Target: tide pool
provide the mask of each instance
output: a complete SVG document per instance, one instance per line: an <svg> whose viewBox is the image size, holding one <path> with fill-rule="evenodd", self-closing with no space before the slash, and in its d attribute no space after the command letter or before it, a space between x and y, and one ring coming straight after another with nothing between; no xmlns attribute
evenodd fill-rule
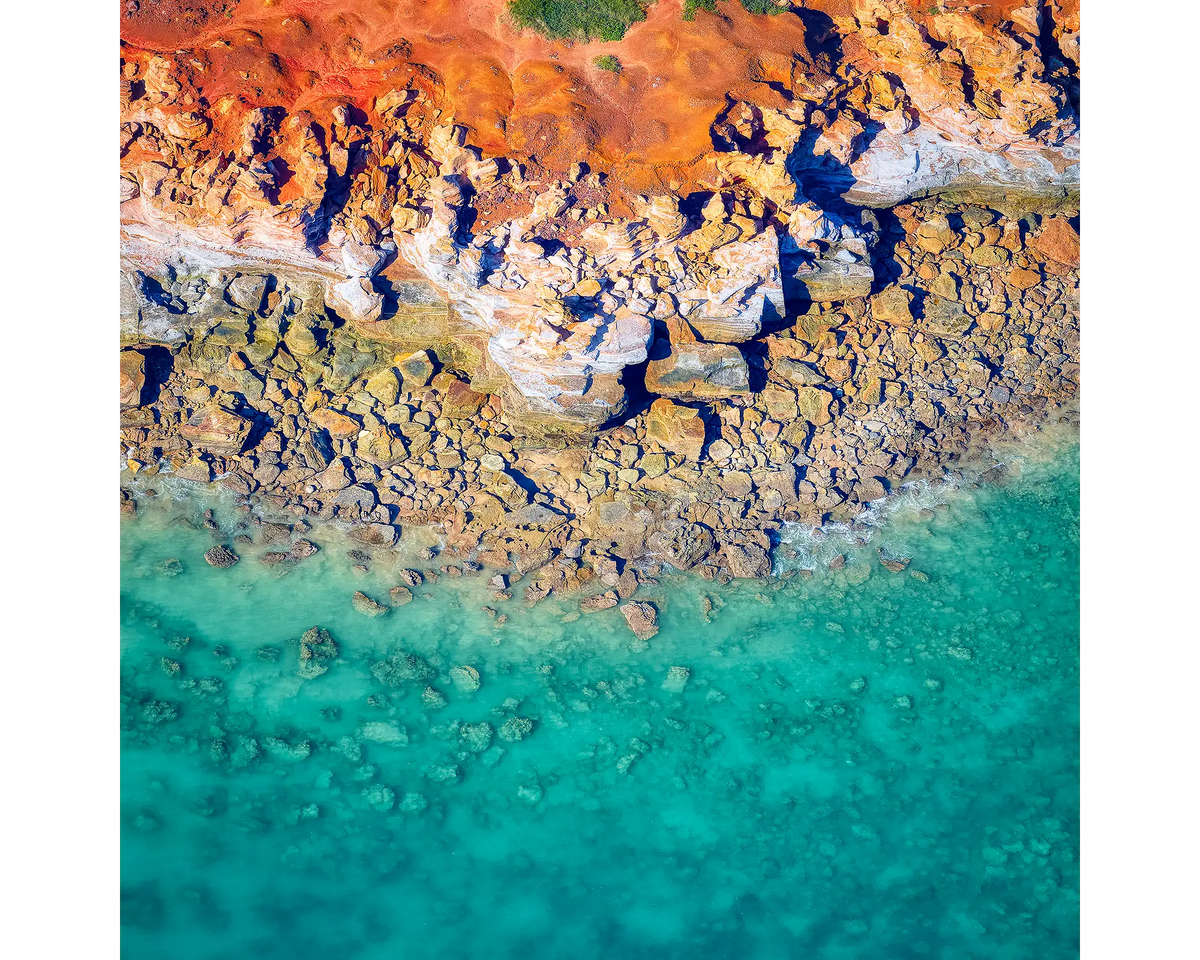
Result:
<svg viewBox="0 0 1200 960"><path fill-rule="evenodd" d="M244 522L227 503L158 499L122 526L122 955L127 958L687 957L692 958L1061 958L1079 954L1079 614L1078 451L1069 449L1002 486L914 494L879 525L813 537L799 530L784 537L794 556L819 558L814 577L723 585L666 573L634 598L656 603L661 632L639 643L617 609L581 614L577 598L498 601L481 576L417 585L413 602L371 619L350 603L356 589L384 603L410 557L376 558L366 573L353 570L347 543L320 527L305 535L323 550L294 567L263 567L250 547L233 569L209 568L201 554ZM913 559L900 574L881 567L878 552ZM205 529L200 512L212 506L220 534ZM848 558L842 570L826 565L836 552Z"/></svg>

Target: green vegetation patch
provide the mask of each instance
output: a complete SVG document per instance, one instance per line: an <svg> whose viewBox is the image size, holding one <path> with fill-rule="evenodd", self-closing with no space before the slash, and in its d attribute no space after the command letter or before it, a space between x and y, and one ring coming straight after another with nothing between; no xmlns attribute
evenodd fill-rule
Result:
<svg viewBox="0 0 1200 960"><path fill-rule="evenodd" d="M775 0L740 0L741 5L749 12L755 14L773 15L785 12L790 9L790 4L781 5ZM698 11L703 10L712 13L717 13L717 0L685 0L682 18L686 21L693 21Z"/></svg>
<svg viewBox="0 0 1200 960"><path fill-rule="evenodd" d="M597 68L617 74L622 73L622 66L618 58L612 55L605 55L594 57L593 63Z"/></svg>
<svg viewBox="0 0 1200 960"><path fill-rule="evenodd" d="M789 8L791 4L781 5L775 0L740 0L741 4L745 10L753 14L774 15L786 12Z"/></svg>
<svg viewBox="0 0 1200 960"><path fill-rule="evenodd" d="M640 0L511 0L508 6L509 14L519 28L534 30L553 39L601 40L616 41L622 38L630 25L646 19L646 5Z"/></svg>
<svg viewBox="0 0 1200 960"><path fill-rule="evenodd" d="M703 10L712 13L716 13L717 9L716 4L717 0L685 0L682 18L686 21L693 21L698 11Z"/></svg>

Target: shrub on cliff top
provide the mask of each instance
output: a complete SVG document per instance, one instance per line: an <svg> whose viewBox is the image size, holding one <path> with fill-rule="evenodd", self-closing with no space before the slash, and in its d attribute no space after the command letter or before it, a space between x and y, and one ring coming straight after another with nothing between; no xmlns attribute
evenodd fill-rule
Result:
<svg viewBox="0 0 1200 960"><path fill-rule="evenodd" d="M753 14L775 15L786 11L792 6L788 1L782 3L777 0L740 0L742 7ZM702 10L712 13L717 13L717 0L685 0L683 16L684 21L693 21L698 11Z"/></svg>
<svg viewBox="0 0 1200 960"><path fill-rule="evenodd" d="M790 3L780 3L779 0L740 0L741 4L745 10L753 14L775 15L787 11L791 5Z"/></svg>
<svg viewBox="0 0 1200 960"><path fill-rule="evenodd" d="M646 8L640 0L511 0L508 7L509 13L517 26L523 29L532 29L550 38L586 40L597 39L612 41L620 40L630 25L646 19Z"/></svg>
<svg viewBox="0 0 1200 960"><path fill-rule="evenodd" d="M682 18L686 21L694 21L697 11L704 10L711 13L716 13L717 9L716 4L718 0L685 0Z"/></svg>

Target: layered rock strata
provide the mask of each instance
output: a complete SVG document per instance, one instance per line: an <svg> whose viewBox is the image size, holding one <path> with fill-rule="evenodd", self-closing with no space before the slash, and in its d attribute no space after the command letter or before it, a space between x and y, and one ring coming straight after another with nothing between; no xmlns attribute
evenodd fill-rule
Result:
<svg viewBox="0 0 1200 960"><path fill-rule="evenodd" d="M1078 383L1078 9L1070 4L1007 2L950 9L890 0L816 0L777 17L754 17L733 3L684 23L672 5L657 3L614 50L624 66L618 77L593 67L598 44L563 46L512 31L485 3L454 11L445 0L400 10L348 0L180 8L163 1L126 8L121 67L121 415L123 468L143 486L159 473L222 486L273 515L346 520L366 547L388 549L407 525L433 526L458 560L535 575L527 600L598 578L623 600L637 587L636 563L646 558L715 577L767 575L782 522L847 518L907 481L940 474L992 441L1070 414Z"/></svg>
<svg viewBox="0 0 1200 960"><path fill-rule="evenodd" d="M308 288L272 277L228 280L245 304L204 334L193 332L173 354L166 346L128 348L122 352L122 458L128 482L153 487L159 473L220 485L276 520L303 517L349 522L355 538L379 548L395 543L406 526L434 527L444 543L444 559L512 570L532 578L531 601L597 575L628 596L646 560L719 577L769 574L782 523L851 519L869 503L913 480L941 477L996 441L1071 416L1078 388L1078 235L1068 217L1028 214L1018 219L988 209L927 200L896 207L880 225L875 264L879 292L834 303L813 303L790 324L742 346L749 387L705 399L645 398L616 426L589 437L531 434L497 395L476 390L433 351L402 352L328 316L287 327L271 318L305 316ZM211 290L176 279L160 295L200 304Z"/></svg>
<svg viewBox="0 0 1200 960"><path fill-rule="evenodd" d="M128 346L178 346L223 324L249 322L256 283L298 292L270 322L303 341L325 321L403 350L438 349L447 364L531 431L589 432L618 420L646 385L640 368L667 360L670 396L703 399L744 391L739 346L784 323L791 301L836 302L871 293L876 221L844 203L889 204L914 193L950 187L1038 204L1067 202L1078 181L1075 89L1079 16L1054 4L929 13L896 1L856 0L765 19L731 8L725 35L707 13L693 23L665 19L665 4L624 41L656 75L627 70L615 86L582 69L572 49L546 48L497 25L469 40L492 58L451 89L446 44L381 43L413 26L434 30L416 11L384 24L350 2L317 14L283 2L269 15L237 10L209 24L192 48L154 48L176 34L143 10L130 17L121 65L122 338ZM520 74L528 96L569 90L577 98L552 131L531 140L529 106L511 88L503 137L480 117L484 65L493 79ZM607 124L623 101L644 107L639 123L673 131L649 150L631 133L623 151L605 150ZM700 50L719 42L730 70L696 86ZM681 111L653 91L695 86L695 107ZM360 32L321 42L348 22L337 7L353 8ZM827 211L806 196L808 187L843 197ZM546 76L522 53L566 59ZM345 80L333 85L300 62L321 62ZM693 51L683 63L659 49L667 41ZM707 141L699 154L682 155L699 127ZM177 280L196 293L190 300L164 293ZM369 33L381 46L369 57L360 38ZM558 147L571 144L577 153L568 166Z"/></svg>

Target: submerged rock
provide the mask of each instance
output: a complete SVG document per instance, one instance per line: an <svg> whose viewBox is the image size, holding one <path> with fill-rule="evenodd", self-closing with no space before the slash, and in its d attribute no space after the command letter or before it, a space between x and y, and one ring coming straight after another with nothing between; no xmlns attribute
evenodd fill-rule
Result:
<svg viewBox="0 0 1200 960"><path fill-rule="evenodd" d="M374 600L360 591L356 591L353 595L352 600L352 605L356 611L365 615L373 617L381 616L386 614L390 611L389 607Z"/></svg>
<svg viewBox="0 0 1200 960"><path fill-rule="evenodd" d="M498 734L501 739L507 742L518 742L523 740L533 732L534 724L532 720L524 717L511 717L500 726Z"/></svg>
<svg viewBox="0 0 1200 960"><path fill-rule="evenodd" d="M396 653L372 665L371 672L379 681L389 687L398 688L407 682L425 683L437 676L437 672L424 658L412 653Z"/></svg>
<svg viewBox="0 0 1200 960"><path fill-rule="evenodd" d="M233 567L240 559L233 551L226 547L218 545L211 548L204 553L204 558L208 564L214 567L221 568Z"/></svg>
<svg viewBox="0 0 1200 960"><path fill-rule="evenodd" d="M424 812L429 806L428 800L421 793L410 792L405 794L400 803L398 809L405 813L416 814Z"/></svg>
<svg viewBox="0 0 1200 960"><path fill-rule="evenodd" d="M312 679L325 673L328 669L328 664L339 655L339 647L327 630L314 626L303 634L299 642L299 674L304 679Z"/></svg>
<svg viewBox="0 0 1200 960"><path fill-rule="evenodd" d="M457 765L434 765L427 768L425 775L431 782L438 783L457 783L464 777L461 768Z"/></svg>
<svg viewBox="0 0 1200 960"><path fill-rule="evenodd" d="M372 721L361 724L358 733L359 739L378 744L400 747L406 747L409 743L408 733L397 722L391 721Z"/></svg>
<svg viewBox="0 0 1200 960"><path fill-rule="evenodd" d="M479 672L475 667L468 665L462 665L451 668L450 677L457 689L465 693L473 693L480 689L482 684Z"/></svg>
<svg viewBox="0 0 1200 960"><path fill-rule="evenodd" d="M402 606L412 601L414 596L408 587L398 585L391 588L389 594L391 600L394 606Z"/></svg>
<svg viewBox="0 0 1200 960"><path fill-rule="evenodd" d="M472 724L463 724L459 729L459 737L464 748L473 753L483 753L490 747L495 732L491 724L484 722Z"/></svg>
<svg viewBox="0 0 1200 960"><path fill-rule="evenodd" d="M435 688L428 686L423 691L421 697L422 704L425 708L434 710L444 708L448 703L447 697Z"/></svg>
<svg viewBox="0 0 1200 960"><path fill-rule="evenodd" d="M657 610L654 605L648 602L628 602L621 607L621 611L628 625L638 639L643 641L651 638L659 632L657 621Z"/></svg>
<svg viewBox="0 0 1200 960"><path fill-rule="evenodd" d="M379 812L387 812L393 808L395 801L395 793L389 788L380 784L373 784L362 789L362 796L368 805Z"/></svg>
<svg viewBox="0 0 1200 960"><path fill-rule="evenodd" d="M690 668L681 666L673 666L669 668L668 673L661 686L663 690L673 693L682 693L688 684L691 674Z"/></svg>
<svg viewBox="0 0 1200 960"><path fill-rule="evenodd" d="M160 562L158 566L160 572L163 576L172 577L179 575L183 572L183 563L177 558L170 558Z"/></svg>

